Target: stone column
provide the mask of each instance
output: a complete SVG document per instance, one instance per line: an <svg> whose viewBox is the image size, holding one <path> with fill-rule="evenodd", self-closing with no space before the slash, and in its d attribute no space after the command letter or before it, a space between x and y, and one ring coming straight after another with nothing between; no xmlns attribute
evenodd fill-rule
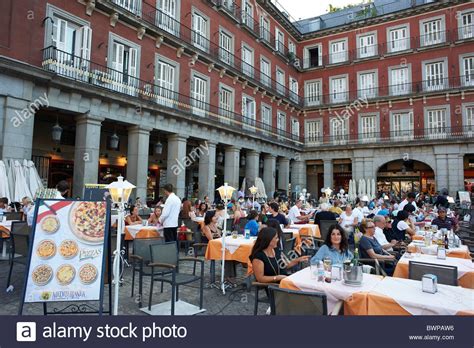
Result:
<svg viewBox="0 0 474 348"><path fill-rule="evenodd" d="M188 137L176 134L174 134L168 137L167 171L167 183L172 184L174 188L175 192L178 197L183 198L185 193L186 169L188 165L186 158L187 158L186 149L187 142L187 138Z"/></svg>
<svg viewBox="0 0 474 348"><path fill-rule="evenodd" d="M270 154L266 154L264 157L263 180L265 187L266 192L268 199L273 198L273 195L275 191L275 187L276 179L275 181L276 165L276 158L275 156Z"/></svg>
<svg viewBox="0 0 474 348"><path fill-rule="evenodd" d="M291 172L291 183L292 191L295 192L295 187L299 185L301 190L306 188L307 190L307 180L306 165L306 161L302 160L295 160L292 165Z"/></svg>
<svg viewBox="0 0 474 348"><path fill-rule="evenodd" d="M364 178L365 180L364 171L364 158L358 157L354 158L353 157L352 174L352 179L357 181L358 184L358 180Z"/></svg>
<svg viewBox="0 0 474 348"><path fill-rule="evenodd" d="M255 179L258 177L259 173L259 163L260 153L252 150L246 152L246 166L245 176L248 182L247 188L251 186L251 185L255 183Z"/></svg>
<svg viewBox="0 0 474 348"><path fill-rule="evenodd" d="M278 174L278 188L279 190L283 190L288 193L289 177L289 172L290 160L287 158L280 157L278 160L279 167Z"/></svg>
<svg viewBox="0 0 474 348"><path fill-rule="evenodd" d="M72 192L74 197L78 196L83 197L84 185L87 184L96 184L98 180L100 143L101 131L101 122L105 119L85 114L76 117L76 129L74 161L73 188Z"/></svg>
<svg viewBox="0 0 474 348"><path fill-rule="evenodd" d="M11 97L0 99L0 159L8 159L6 158L21 160L25 159L30 160L32 155L32 149L34 126L34 116L35 110L27 100L19 99ZM49 133L44 135L48 137L52 137Z"/></svg>
<svg viewBox="0 0 474 348"><path fill-rule="evenodd" d="M234 146L230 146L225 149L225 153L224 176L224 182L227 182L229 186L235 187L236 191L240 188L239 185L239 179L240 157L240 148Z"/></svg>
<svg viewBox="0 0 474 348"><path fill-rule="evenodd" d="M436 161L435 176L436 184L436 190L439 191L442 189L448 189L448 174L449 172L447 155L445 154L437 154L435 155ZM451 192L448 193L452 194Z"/></svg>
<svg viewBox="0 0 474 348"><path fill-rule="evenodd" d="M136 186L136 189L132 191L132 198L140 197L141 202L146 202L147 192L148 160L149 162L149 143L151 128L146 128L139 126L133 126L128 128L128 142L127 165L127 180Z"/></svg>
<svg viewBox="0 0 474 348"><path fill-rule="evenodd" d="M199 198L203 199L205 195L209 196L210 203L214 201L215 193L215 182L216 160L216 143L205 141L200 147L203 151L199 159L199 179L198 183L199 187Z"/></svg>
<svg viewBox="0 0 474 348"><path fill-rule="evenodd" d="M324 170L324 188L328 187L333 189L334 180L333 169L333 164L332 159L325 159L323 160Z"/></svg>
<svg viewBox="0 0 474 348"><path fill-rule="evenodd" d="M464 167L463 159L463 155L458 153L459 154L447 154L447 164L449 169L447 175L448 173L448 188L450 196L455 197L457 191L464 190L464 172L463 165Z"/></svg>

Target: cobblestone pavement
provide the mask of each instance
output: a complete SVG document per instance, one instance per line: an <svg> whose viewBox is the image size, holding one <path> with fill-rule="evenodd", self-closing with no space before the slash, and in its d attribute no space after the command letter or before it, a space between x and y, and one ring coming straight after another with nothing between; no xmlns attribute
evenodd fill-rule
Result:
<svg viewBox="0 0 474 348"><path fill-rule="evenodd" d="M243 284L247 270L240 265L237 265L237 283L242 284L228 290L224 296L220 290L210 287L210 262L205 260L204 300L203 306L206 311L201 315L253 315L254 301L254 291L247 292ZM8 261L0 261L0 315L17 315L24 282L25 265L15 264L12 277L13 292L5 292L9 266ZM132 273L131 267L126 267L123 274L124 283L120 289L119 314L130 315L148 315L140 310L138 304L138 296L131 297ZM199 306L199 281L179 288L179 299ZM161 283L155 282L154 287L152 305L171 300L171 287L165 283L163 293L159 292ZM24 314L31 315L43 315L43 309L42 304L25 304ZM144 277L143 284L143 306L147 305L150 285L150 277ZM262 303L259 307L259 314L265 314L269 304ZM108 308L108 285L105 285L105 307ZM188 265L179 269L185 272L192 272L191 267ZM220 278L220 265L216 263L216 278ZM64 308L68 303L56 303L58 308ZM135 295L138 291L137 276L135 286Z"/></svg>

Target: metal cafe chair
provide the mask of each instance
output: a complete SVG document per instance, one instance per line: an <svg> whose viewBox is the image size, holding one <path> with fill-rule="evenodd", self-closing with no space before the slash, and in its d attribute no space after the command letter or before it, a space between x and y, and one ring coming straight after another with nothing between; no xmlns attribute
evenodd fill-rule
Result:
<svg viewBox="0 0 474 348"><path fill-rule="evenodd" d="M21 221L23 218L23 212L5 212L4 215L5 216L7 221Z"/></svg>
<svg viewBox="0 0 474 348"><path fill-rule="evenodd" d="M450 266L434 264L420 262L414 261L409 261L409 279L418 280L422 280L423 275L427 274L431 274L436 275L438 279L438 283L447 285L458 286L458 268L455 266Z"/></svg>
<svg viewBox="0 0 474 348"><path fill-rule="evenodd" d="M7 280L6 289L10 289L9 288L11 284L11 279L13 268L15 263L25 265L25 267L28 263L29 254L30 236L30 228L27 224L27 222L21 221L12 222L9 240L9 262L10 266Z"/></svg>
<svg viewBox="0 0 474 348"><path fill-rule="evenodd" d="M204 261L196 258L192 258L188 257L184 258L178 258L178 250L175 242L170 242L170 243L150 245L151 261L152 262L147 265L151 267L151 279L149 301L148 308L151 310L153 287L155 281L165 282L170 284L172 288L171 295L171 315L174 315L175 309L175 301L179 301L179 286L186 285L198 281L200 282L200 309L202 309L203 301L204 273ZM179 265L185 262L194 262L193 273L191 274L180 272ZM196 263L200 263L200 274L196 276Z"/></svg>

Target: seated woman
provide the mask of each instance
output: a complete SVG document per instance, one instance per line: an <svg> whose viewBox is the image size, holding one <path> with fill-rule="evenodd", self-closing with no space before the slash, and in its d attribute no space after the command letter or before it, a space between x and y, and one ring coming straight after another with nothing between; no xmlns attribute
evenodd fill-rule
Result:
<svg viewBox="0 0 474 348"><path fill-rule="evenodd" d="M233 226L238 226L240 222L240 219L244 217L244 214L239 203L235 202L232 207L233 215Z"/></svg>
<svg viewBox="0 0 474 348"><path fill-rule="evenodd" d="M256 210L252 210L249 214L247 218L248 218L248 221L245 226L244 229L249 229L250 231L250 235L253 236L257 236L259 232L260 226L258 222L257 223L258 216L259 218L258 213Z"/></svg>
<svg viewBox="0 0 474 348"><path fill-rule="evenodd" d="M406 210L398 211L398 212L392 224L392 233L388 239L389 240L395 240L402 243L405 239L405 235L408 234L411 238L411 236L415 235L416 231L412 221L409 218L409 214Z"/></svg>
<svg viewBox="0 0 474 348"><path fill-rule="evenodd" d="M206 213L208 208L207 209L207 204L205 202L201 202L196 212L196 217L205 217Z"/></svg>
<svg viewBox="0 0 474 348"><path fill-rule="evenodd" d="M294 266L298 263L308 260L310 256L303 256L292 260L285 264L279 261L275 249L277 248L279 240L278 233L274 228L266 227L260 231L249 258L252 263L253 270L256 280L261 283L277 283L286 277L286 269Z"/></svg>
<svg viewBox="0 0 474 348"><path fill-rule="evenodd" d="M217 226L218 217L215 213L215 211L208 211L205 216L204 223L204 225L202 229L202 242L205 243L213 239L221 238L222 235Z"/></svg>
<svg viewBox="0 0 474 348"><path fill-rule="evenodd" d="M359 242L359 252L361 258L365 258L383 260L395 260L395 256L387 252L380 244L375 237L375 225L373 221L365 219L360 227L363 234ZM390 276L393 272L393 265L389 265L385 264L384 271Z"/></svg>
<svg viewBox="0 0 474 348"><path fill-rule="evenodd" d="M283 232L280 225L277 220L273 219L274 220L268 220L268 225L264 227L269 227L274 228L277 232L279 240L277 247L276 246L275 250L278 258L280 254L284 249L284 243Z"/></svg>
<svg viewBox="0 0 474 348"><path fill-rule="evenodd" d="M163 226L162 225L159 221L162 212L161 207L157 206L155 206L154 210L150 215L150 216L147 221L148 221L148 225L157 227L159 232L160 231L163 230Z"/></svg>
<svg viewBox="0 0 474 348"><path fill-rule="evenodd" d="M345 211L341 214L339 219L338 221L339 223L346 232L351 233L354 231L354 227L358 225L359 221L354 211L353 213L352 206L348 203L345 208Z"/></svg>
<svg viewBox="0 0 474 348"><path fill-rule="evenodd" d="M330 258L333 264L343 264L345 260L351 260L353 256L352 252L348 249L349 245L346 233L342 227L337 224L333 224L329 228L330 233L327 234L324 244L318 250L311 260L311 262L316 262L323 261L326 257Z"/></svg>
<svg viewBox="0 0 474 348"><path fill-rule="evenodd" d="M138 214L139 210L137 206L131 205L130 208L130 213L125 219L125 225L137 225L142 224L142 220L140 216Z"/></svg>

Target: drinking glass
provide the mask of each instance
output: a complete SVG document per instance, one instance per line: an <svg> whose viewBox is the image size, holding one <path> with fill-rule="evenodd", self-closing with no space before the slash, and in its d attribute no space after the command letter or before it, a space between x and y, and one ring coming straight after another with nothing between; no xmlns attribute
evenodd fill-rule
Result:
<svg viewBox="0 0 474 348"><path fill-rule="evenodd" d="M311 279L313 280L317 280L318 276L318 262L311 260L310 263L310 271Z"/></svg>
<svg viewBox="0 0 474 348"><path fill-rule="evenodd" d="M232 233L232 237L233 239L237 239L238 237L238 232L237 231L233 231Z"/></svg>
<svg viewBox="0 0 474 348"><path fill-rule="evenodd" d="M419 258L421 255L421 250L420 246L415 246L415 257Z"/></svg>

